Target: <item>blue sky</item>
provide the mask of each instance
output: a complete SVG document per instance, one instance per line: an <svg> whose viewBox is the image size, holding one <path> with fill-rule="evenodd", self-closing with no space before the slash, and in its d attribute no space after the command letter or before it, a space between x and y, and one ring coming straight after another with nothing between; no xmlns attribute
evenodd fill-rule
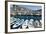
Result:
<svg viewBox="0 0 46 34"><path fill-rule="evenodd" d="M18 6L28 8L34 10L42 9L42 7L41 6L37 6L27 5L20 5Z"/></svg>

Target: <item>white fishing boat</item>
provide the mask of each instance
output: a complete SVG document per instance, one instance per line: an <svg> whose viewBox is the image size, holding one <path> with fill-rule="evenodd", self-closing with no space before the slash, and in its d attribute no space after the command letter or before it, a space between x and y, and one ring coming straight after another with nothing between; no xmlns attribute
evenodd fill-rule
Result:
<svg viewBox="0 0 46 34"><path fill-rule="evenodd" d="M34 20L32 19L31 18L28 24L29 29L34 27L33 24Z"/></svg>
<svg viewBox="0 0 46 34"><path fill-rule="evenodd" d="M34 22L36 27L40 27L39 22L38 20L34 20L36 21Z"/></svg>
<svg viewBox="0 0 46 34"><path fill-rule="evenodd" d="M13 24L13 28L18 27L19 25L19 29L20 28L24 22L24 19L21 19L21 21L18 17L18 19L14 25ZM21 25L21 26L20 26L20 25Z"/></svg>
<svg viewBox="0 0 46 34"><path fill-rule="evenodd" d="M28 25L29 20L27 19L26 19L22 26L23 30L24 28L25 30Z"/></svg>
<svg viewBox="0 0 46 34"><path fill-rule="evenodd" d="M39 21L42 22L42 20Z"/></svg>

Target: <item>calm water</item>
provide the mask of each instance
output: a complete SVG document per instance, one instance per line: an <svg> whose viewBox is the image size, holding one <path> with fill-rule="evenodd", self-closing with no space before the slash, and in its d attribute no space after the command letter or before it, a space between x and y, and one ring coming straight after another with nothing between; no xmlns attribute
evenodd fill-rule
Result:
<svg viewBox="0 0 46 34"><path fill-rule="evenodd" d="M29 15L27 16L13 16L16 18L24 19L24 20L28 19L28 20L32 19L37 20L41 20L41 15L37 16L39 15L30 15L32 16Z"/></svg>

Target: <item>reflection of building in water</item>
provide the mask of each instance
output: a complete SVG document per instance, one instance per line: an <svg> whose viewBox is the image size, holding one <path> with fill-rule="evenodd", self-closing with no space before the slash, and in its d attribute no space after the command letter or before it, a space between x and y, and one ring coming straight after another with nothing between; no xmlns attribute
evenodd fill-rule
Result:
<svg viewBox="0 0 46 34"><path fill-rule="evenodd" d="M20 5L13 5L11 8L11 14L16 15L41 15L41 9L37 10L35 10L29 9L25 7L21 7Z"/></svg>

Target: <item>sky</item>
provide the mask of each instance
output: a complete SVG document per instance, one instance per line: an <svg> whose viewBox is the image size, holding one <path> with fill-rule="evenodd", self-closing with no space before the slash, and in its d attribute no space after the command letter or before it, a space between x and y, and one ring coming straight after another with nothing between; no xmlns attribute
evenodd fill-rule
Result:
<svg viewBox="0 0 46 34"><path fill-rule="evenodd" d="M34 10L42 9L42 6L38 6L26 5L20 5L18 6L28 8Z"/></svg>

